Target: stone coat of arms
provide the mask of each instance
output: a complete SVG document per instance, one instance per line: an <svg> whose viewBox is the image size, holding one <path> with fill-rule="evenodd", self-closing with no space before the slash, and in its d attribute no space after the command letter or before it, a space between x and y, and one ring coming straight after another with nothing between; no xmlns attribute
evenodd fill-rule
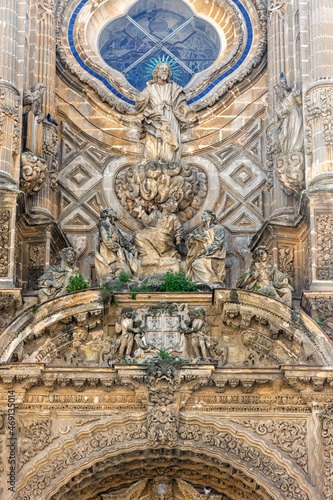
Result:
<svg viewBox="0 0 333 500"><path fill-rule="evenodd" d="M150 306L145 308L141 308L136 311L136 323L140 325L141 333L135 337L138 345L146 354L162 350L172 354L182 353L184 349L184 333L190 320L188 312L187 304L181 304L161 302L157 305Z"/></svg>

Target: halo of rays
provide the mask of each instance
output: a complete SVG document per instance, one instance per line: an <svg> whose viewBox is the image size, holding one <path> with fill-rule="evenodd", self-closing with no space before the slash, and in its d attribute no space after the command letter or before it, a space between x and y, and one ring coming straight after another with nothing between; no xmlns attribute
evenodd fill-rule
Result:
<svg viewBox="0 0 333 500"><path fill-rule="evenodd" d="M171 56L164 54L160 55L160 54L148 60L145 64L143 70L143 74L145 78L151 77L152 73L156 66L160 63L166 63L170 65L173 74L171 78L175 81L181 82L181 70L179 65L176 60L174 60Z"/></svg>

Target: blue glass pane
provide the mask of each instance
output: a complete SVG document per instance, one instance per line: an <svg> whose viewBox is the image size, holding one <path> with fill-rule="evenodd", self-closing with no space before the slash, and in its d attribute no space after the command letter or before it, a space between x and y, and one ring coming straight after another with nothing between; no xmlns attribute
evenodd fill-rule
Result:
<svg viewBox="0 0 333 500"><path fill-rule="evenodd" d="M158 39L163 39L169 35L186 21L193 16L191 9L184 3L178 0L140 0L129 9L128 14L130 16L141 26L148 32Z"/></svg>
<svg viewBox="0 0 333 500"><path fill-rule="evenodd" d="M206 69L214 63L218 56L220 51L220 39L214 27L205 21L200 19L195 19L171 37L165 43L165 47L190 68L195 74Z"/></svg>
<svg viewBox="0 0 333 500"><path fill-rule="evenodd" d="M123 16L109 23L102 31L99 38L99 49L102 57L107 64L118 71L122 72L156 45L139 29L132 23Z"/></svg>
<svg viewBox="0 0 333 500"><path fill-rule="evenodd" d="M126 77L130 84L141 91L145 88L147 81L152 80L152 72L155 66L160 62L165 62L169 63L172 69L173 75L171 79L179 85L183 87L188 84L192 77L187 71L162 50L159 50L149 56L129 71L126 75Z"/></svg>

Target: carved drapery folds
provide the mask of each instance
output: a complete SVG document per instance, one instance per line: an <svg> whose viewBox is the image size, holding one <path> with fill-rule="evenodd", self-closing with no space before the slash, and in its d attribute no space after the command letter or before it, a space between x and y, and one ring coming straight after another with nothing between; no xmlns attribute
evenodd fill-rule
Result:
<svg viewBox="0 0 333 500"><path fill-rule="evenodd" d="M38 82L31 87L31 89L24 90L23 101L23 105L24 107L23 112L25 116L25 134L26 139L23 148L41 157L43 148L43 121L44 115L42 109L42 104L43 96L46 90L46 84Z"/></svg>
<svg viewBox="0 0 333 500"><path fill-rule="evenodd" d="M39 291L38 297L40 303L50 300L66 293L70 278L75 274L74 266L76 258L76 253L74 249L70 247L62 249L60 253L61 263L58 265L51 265L44 275L40 277L38 281Z"/></svg>
<svg viewBox="0 0 333 500"><path fill-rule="evenodd" d="M277 114L278 120L277 125L275 150L277 154L276 163L278 176L284 190L287 194L298 196L305 186L305 173L303 135L303 113L301 95L299 90L290 88L283 73L281 73L280 82L276 87L277 101Z"/></svg>
<svg viewBox="0 0 333 500"><path fill-rule="evenodd" d="M252 263L243 276L241 276L237 282L237 287L247 290L255 291L279 299L291 307L292 299L292 294L291 296L292 287L289 283L289 279L288 275L281 272L273 265L268 263L268 259L269 253L267 247L263 246L259 246L253 251Z"/></svg>

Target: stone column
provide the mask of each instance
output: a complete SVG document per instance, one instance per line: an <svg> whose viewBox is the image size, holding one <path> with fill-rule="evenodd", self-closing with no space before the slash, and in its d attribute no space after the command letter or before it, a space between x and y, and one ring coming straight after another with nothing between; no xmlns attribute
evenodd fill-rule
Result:
<svg viewBox="0 0 333 500"><path fill-rule="evenodd" d="M293 217L295 210L296 200L294 196L287 194L284 190L279 178L277 171L277 110L278 104L276 88L279 82L281 73L285 73L289 82L294 77L294 69L288 56L291 50L288 40L291 38L292 24L288 10L289 6L285 0L269 0L268 11L268 117L267 140L267 161L269 184L271 188L271 208L270 219L279 218L277 219Z"/></svg>
<svg viewBox="0 0 333 500"><path fill-rule="evenodd" d="M55 4L54 0L43 0L37 3L37 17L38 21L37 26L38 33L37 37L36 66L36 70L35 81L46 84L46 91L43 97L42 106L42 111L44 116L43 139L43 156L46 160L48 165L48 175L43 186L31 201L31 207L30 212L33 217L47 219L54 219L53 211L55 194L53 190L55 186L55 174L57 170L57 156L58 142L57 127L47 121L46 117L48 113L55 117L55 95L56 61L55 26Z"/></svg>
<svg viewBox="0 0 333 500"><path fill-rule="evenodd" d="M1 49L0 56L0 208L0 288L14 288L14 256L15 234L16 202L17 197L20 171L19 164L20 138L20 121L21 101L19 87L21 80L22 68L19 68L19 45L20 35L24 29L24 20L22 27L20 16L20 9L22 5L16 0L0 0L1 21L0 30Z"/></svg>
<svg viewBox="0 0 333 500"><path fill-rule="evenodd" d="M307 187L305 209L309 223L311 258L311 290L333 290L333 164L333 55L331 42L333 29L333 12L331 0L323 0L319 2L300 0L300 9L303 19L307 21L308 28L305 34L302 44L302 60L306 62L303 71L304 77L303 102L306 125L305 133L307 160L306 165L306 183Z"/></svg>

